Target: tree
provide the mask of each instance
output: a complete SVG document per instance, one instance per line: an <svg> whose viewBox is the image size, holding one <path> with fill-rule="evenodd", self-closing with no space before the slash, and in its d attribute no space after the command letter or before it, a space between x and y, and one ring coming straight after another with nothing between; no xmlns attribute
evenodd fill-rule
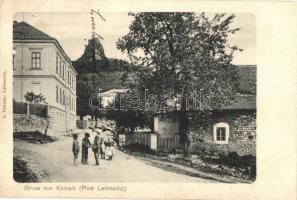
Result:
<svg viewBox="0 0 297 200"><path fill-rule="evenodd" d="M116 123L116 129L130 133L134 133L135 129L139 127L143 128L146 127L150 127L151 129L152 120L151 116L149 112L145 112L142 110L137 109L133 109L129 104L133 102L132 98L136 96L136 94L131 94L131 91L126 92L128 93L119 94L116 96L114 101L109 105L109 109L106 109L106 118L109 119L114 120Z"/></svg>
<svg viewBox="0 0 297 200"><path fill-rule="evenodd" d="M30 103L38 104L42 103L47 104L46 99L42 94L36 94L33 92L27 92L26 95L24 95L26 101Z"/></svg>
<svg viewBox="0 0 297 200"><path fill-rule="evenodd" d="M47 104L46 99L41 93L37 95L33 92L27 92L24 96L27 102L35 104L40 104L42 103ZM44 135L47 135L48 129L50 125L50 117L48 116L44 116L44 120L45 119L47 124L46 125Z"/></svg>
<svg viewBox="0 0 297 200"><path fill-rule="evenodd" d="M78 95L77 102L77 114L80 115L80 119L84 118L82 117L84 116L92 113L92 111L89 105L89 98L90 98L93 93L94 95L94 90L88 85L86 81L80 80L78 80L77 85L77 97Z"/></svg>
<svg viewBox="0 0 297 200"><path fill-rule="evenodd" d="M188 155L190 143L189 136L189 113L186 105L187 97L193 96L193 91L203 91L204 94L215 96L214 102L219 105L228 102L237 89L238 81L238 74L236 68L232 63L233 55L235 51L242 51L236 46L231 46L228 42L228 37L240 29L231 29L230 27L235 15L217 14L212 18L208 18L204 13L199 14L193 13L129 13L134 19L129 28L130 32L118 40L117 47L123 52L127 52L132 63L140 67L134 72L139 76L137 80L129 85L132 88L138 89L140 93L144 88L148 89L160 98L166 96L168 101L173 101L175 97L179 94L181 108L179 109L180 125L180 133L185 149L185 155Z"/></svg>

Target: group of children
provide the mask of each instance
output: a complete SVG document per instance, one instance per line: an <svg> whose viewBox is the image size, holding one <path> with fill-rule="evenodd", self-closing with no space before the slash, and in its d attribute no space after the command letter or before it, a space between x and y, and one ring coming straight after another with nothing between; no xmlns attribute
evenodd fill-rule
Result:
<svg viewBox="0 0 297 200"><path fill-rule="evenodd" d="M99 165L99 158L101 155L101 159L103 159L112 160L113 152L113 144L108 137L108 141L104 141L104 139L99 137L98 135L95 136L93 144L90 142L89 137L90 137L89 133L85 133L85 135L83 139L82 140L82 147L81 145L82 153L82 157L81 161L83 165L88 164L88 151L90 147L94 153L95 161L96 161L96 165ZM78 136L77 134L73 134L73 142L72 151L74 155L74 165L76 165L76 160L78 159L78 155L80 151L80 146L78 140Z"/></svg>

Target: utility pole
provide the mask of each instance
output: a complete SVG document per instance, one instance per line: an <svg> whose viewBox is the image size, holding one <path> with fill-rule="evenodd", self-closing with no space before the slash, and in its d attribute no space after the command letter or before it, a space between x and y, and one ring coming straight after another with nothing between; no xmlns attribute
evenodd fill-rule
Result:
<svg viewBox="0 0 297 200"><path fill-rule="evenodd" d="M95 40L97 35L99 41L99 43L101 38L103 41L103 37L96 33L96 27L94 13L98 16L99 16L101 20L105 22L106 20L100 13L98 8L98 11L91 9L91 21L92 33L91 37L92 47L92 63L94 72L97 72L96 65L96 51ZM95 77L93 76L92 75L93 87L96 88L97 88L95 81ZM97 119L97 117L98 113L92 113L95 115L95 119ZM105 78L103 75L98 72L98 74ZM99 56L102 56L99 53L101 52L98 52Z"/></svg>
<svg viewBox="0 0 297 200"><path fill-rule="evenodd" d="M95 39L97 35L98 38L100 42L100 39L104 40L102 39L104 38L97 33L96 32L96 27L94 13L98 15L96 16L99 16L102 21L106 21L106 20L100 13L98 8L98 11L91 9L91 19L92 33L91 37L92 45L91 43L92 47L92 62L94 71L96 71L96 56Z"/></svg>

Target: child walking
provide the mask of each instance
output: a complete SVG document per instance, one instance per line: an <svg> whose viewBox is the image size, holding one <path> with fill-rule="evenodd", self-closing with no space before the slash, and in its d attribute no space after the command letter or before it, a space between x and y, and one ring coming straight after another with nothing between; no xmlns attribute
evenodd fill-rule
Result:
<svg viewBox="0 0 297 200"><path fill-rule="evenodd" d="M76 160L77 160L80 149L79 143L77 139L78 139L78 135L77 134L73 134L73 141L72 150L74 157L74 166L76 166Z"/></svg>

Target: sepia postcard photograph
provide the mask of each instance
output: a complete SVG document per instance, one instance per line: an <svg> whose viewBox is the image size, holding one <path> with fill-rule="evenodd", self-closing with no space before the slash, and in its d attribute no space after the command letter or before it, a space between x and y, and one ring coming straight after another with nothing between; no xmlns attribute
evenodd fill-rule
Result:
<svg viewBox="0 0 297 200"><path fill-rule="evenodd" d="M1 132L6 133L5 139L0 139L0 146L7 147L7 158L4 148L1 154L1 170L9 167L4 178L10 182L7 190L13 190L14 184L22 197L74 197L121 198L201 199L258 199L262 194L267 198L266 190L262 190L257 197L256 188L264 186L262 176L273 177L273 168L258 169L267 161L283 165L285 160L274 161L262 141L275 143L280 132L264 128L276 125L278 117L282 124L282 111L269 112L271 91L275 92L275 100L281 103L277 96L284 97L283 89L274 88L275 76L281 77L279 84L296 80L296 69L282 70L289 75L283 78L272 66L271 72L263 63L261 58L268 54L259 39L264 37L258 33L262 29L263 16L255 11L255 3L245 10L227 9L170 9L164 3L162 9L142 9L131 5L121 9L109 2L93 2L83 6L77 1L62 1L60 9L37 8L38 3L27 9L21 0L18 9L10 4L9 9L2 12L0 16L6 16L5 27L10 27L8 35L2 34L9 43L5 53L1 46L1 59L8 55L2 73L2 109ZM297 193L289 188L287 192L271 191L271 200L279 196L292 198ZM219 189L217 194L210 194L213 188L225 187L225 195L219 196L223 189ZM286 42L293 44L297 38L288 34ZM288 129L297 121L293 114L288 123ZM296 158L296 147L290 138L292 149ZM74 6L63 10L63 6L72 2ZM193 4L199 6L199 1L189 3L188 8ZM60 6L53 1L44 4ZM2 11L7 3L0 4ZM272 81L271 88L265 80ZM270 62L274 62L274 56L270 56ZM139 196L142 192L150 195ZM293 25L287 21L286 27ZM293 106L296 111L296 98ZM6 183L0 181L0 187ZM6 193L0 189L0 195ZM278 156L275 150L272 155ZM285 100L291 100L289 95ZM293 63L293 59L287 61Z"/></svg>
<svg viewBox="0 0 297 200"><path fill-rule="evenodd" d="M89 13L16 13L13 22L13 94L14 180L18 182L147 182L205 182L250 183L256 178L256 97L255 18L252 14L210 13L145 12L141 13L100 13L96 10ZM72 25L64 22L81 19ZM66 33L71 32L70 38Z"/></svg>

